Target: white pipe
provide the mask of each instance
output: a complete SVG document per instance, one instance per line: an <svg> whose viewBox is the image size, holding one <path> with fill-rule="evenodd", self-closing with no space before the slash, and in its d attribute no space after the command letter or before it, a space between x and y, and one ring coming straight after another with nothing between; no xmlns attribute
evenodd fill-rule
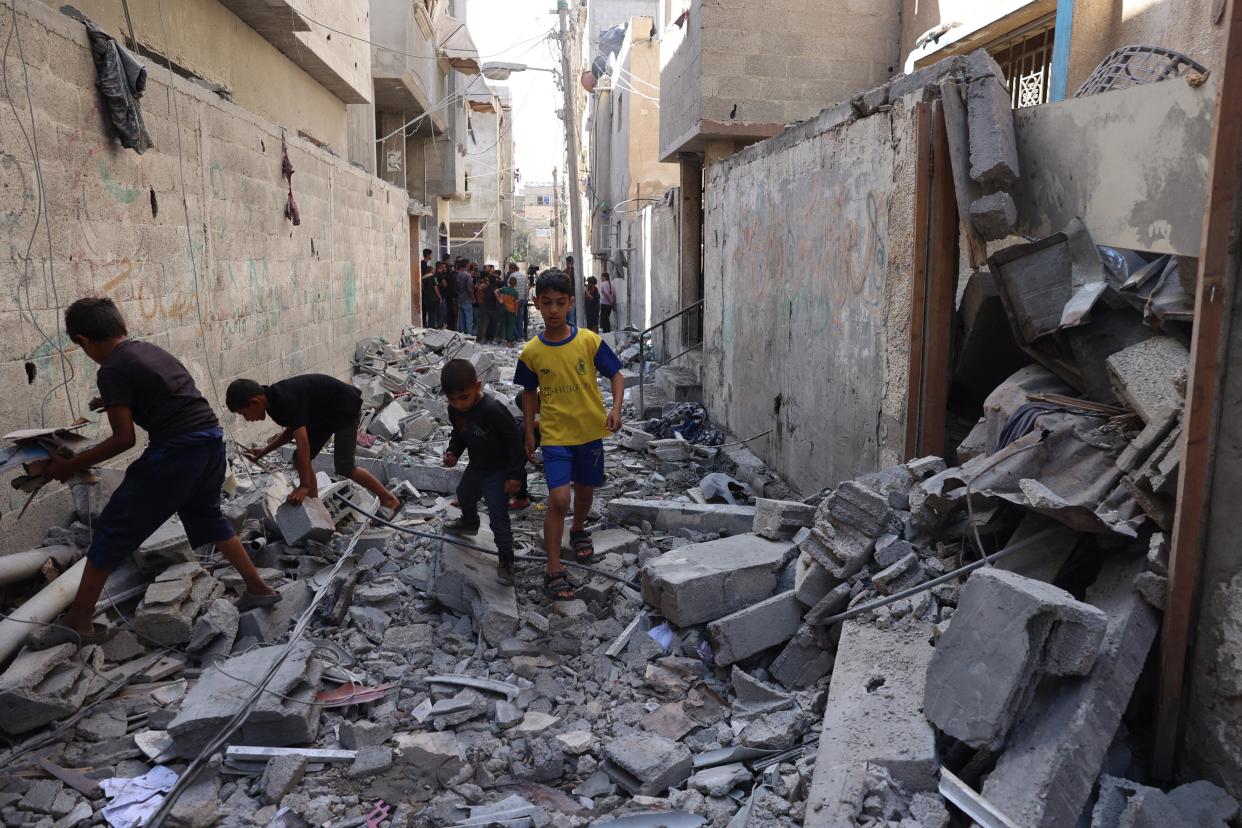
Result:
<svg viewBox="0 0 1242 828"><path fill-rule="evenodd" d="M6 661L22 646L33 627L51 622L72 603L80 585L86 562L85 557L0 622L0 663Z"/></svg>
<svg viewBox="0 0 1242 828"><path fill-rule="evenodd" d="M0 556L0 585L6 585L32 576L40 572L45 562L50 558L54 559L60 567L64 567L76 561L84 551L74 546L58 545L35 549L24 552Z"/></svg>

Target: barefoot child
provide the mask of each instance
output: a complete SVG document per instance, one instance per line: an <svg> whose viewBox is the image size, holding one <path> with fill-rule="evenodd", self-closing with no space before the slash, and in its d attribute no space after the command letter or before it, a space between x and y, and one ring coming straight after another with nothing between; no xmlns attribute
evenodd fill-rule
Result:
<svg viewBox="0 0 1242 828"><path fill-rule="evenodd" d="M247 421L258 422L267 416L285 429L262 449L248 449L243 453L250 459L256 461L293 439L295 446L293 461L299 476L299 485L287 498L292 503L301 503L306 497L318 497L316 477L311 462L320 452L329 438L334 437L334 464L336 473L359 484L380 498L383 510L379 517L391 520L400 507L400 500L369 472L356 466L356 448L361 409L361 391L327 374L304 374L264 386L250 379L239 379L232 382L226 391L226 403L230 411L242 415Z"/></svg>
<svg viewBox="0 0 1242 828"><path fill-rule="evenodd" d="M97 377L100 401L111 425L111 437L71 459L53 456L42 474L63 482L73 474L122 454L135 445L135 424L148 432L149 443L143 454L128 467L123 480L99 516L76 597L59 625L50 628L39 644L46 646L67 642L94 643L106 639L107 633L93 630L94 609L109 573L123 563L149 536L174 514L179 515L192 548L212 542L241 575L247 590L238 603L239 610L275 604L281 597L264 582L219 507L227 466L223 432L209 403L198 391L188 371L175 357L153 344L128 339L125 321L111 299L85 298L76 301L65 310L66 335L100 366Z"/></svg>
<svg viewBox="0 0 1242 828"><path fill-rule="evenodd" d="M479 530L478 501L486 500L490 522L499 556L496 579L503 584L513 584L513 544L508 498L525 490L526 474L522 440L512 414L501 402L484 394L482 382L478 379L474 366L467 360L455 359L448 362L441 371L441 387L447 397L452 436L442 461L449 467L456 466L463 452L469 452L469 462L457 490L458 501L462 514L461 518L445 527L451 532L472 535Z"/></svg>
<svg viewBox="0 0 1242 828"><path fill-rule="evenodd" d="M534 429L538 413L545 473L549 491L543 538L548 562L544 578L546 594L553 601L573 600L574 591L560 562L561 545L573 487L573 518L569 542L577 562L587 564L594 558L592 538L584 526L592 505L594 489L604 483L604 455L602 438L620 429L624 387L620 360L596 333L569 325L566 319L573 307L573 284L563 272L547 271L537 279L535 303L545 322L545 331L523 347L514 380L526 389L523 399L526 452L533 459L536 440ZM613 404L606 416L596 378L597 372L610 378Z"/></svg>

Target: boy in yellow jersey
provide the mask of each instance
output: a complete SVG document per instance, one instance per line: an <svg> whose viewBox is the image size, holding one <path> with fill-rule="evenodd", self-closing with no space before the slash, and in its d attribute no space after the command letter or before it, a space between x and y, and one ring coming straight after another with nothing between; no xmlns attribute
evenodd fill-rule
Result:
<svg viewBox="0 0 1242 828"><path fill-rule="evenodd" d="M545 321L545 331L525 345L517 366L515 381L526 389L523 398L526 454L533 459L536 443L534 425L538 414L545 474L549 491L544 527L544 540L547 563L544 579L546 595L553 601L573 600L575 592L560 562L561 544L573 486L573 521L570 532L570 544L578 563L590 563L594 552L590 533L584 528L596 488L604 483L603 437L620 429L624 387L620 360L597 333L569 325L566 320L574 302L574 287L565 273L550 269L539 276L535 289L535 305ZM606 414L596 379L597 371L610 378L613 399L612 410Z"/></svg>

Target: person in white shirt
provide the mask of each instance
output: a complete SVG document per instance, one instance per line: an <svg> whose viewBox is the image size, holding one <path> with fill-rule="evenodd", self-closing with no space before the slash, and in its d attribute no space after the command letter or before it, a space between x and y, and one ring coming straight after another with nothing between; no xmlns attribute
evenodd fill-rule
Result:
<svg viewBox="0 0 1242 828"><path fill-rule="evenodd" d="M616 303L615 289L608 273L606 271L601 274L601 282L599 289L601 304L600 320L602 333L608 333L612 331L611 316L614 310Z"/></svg>

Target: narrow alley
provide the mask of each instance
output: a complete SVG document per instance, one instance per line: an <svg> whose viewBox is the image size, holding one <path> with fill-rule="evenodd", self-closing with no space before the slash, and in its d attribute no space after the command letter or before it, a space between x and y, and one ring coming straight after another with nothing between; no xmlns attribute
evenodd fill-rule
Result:
<svg viewBox="0 0 1242 828"><path fill-rule="evenodd" d="M0 579L0 823L21 828L486 828L970 828L1242 828L1242 567L1230 499L1242 478L1238 285L1242 208L1242 0L816 1L626 0L360 0L0 0Z"/></svg>

